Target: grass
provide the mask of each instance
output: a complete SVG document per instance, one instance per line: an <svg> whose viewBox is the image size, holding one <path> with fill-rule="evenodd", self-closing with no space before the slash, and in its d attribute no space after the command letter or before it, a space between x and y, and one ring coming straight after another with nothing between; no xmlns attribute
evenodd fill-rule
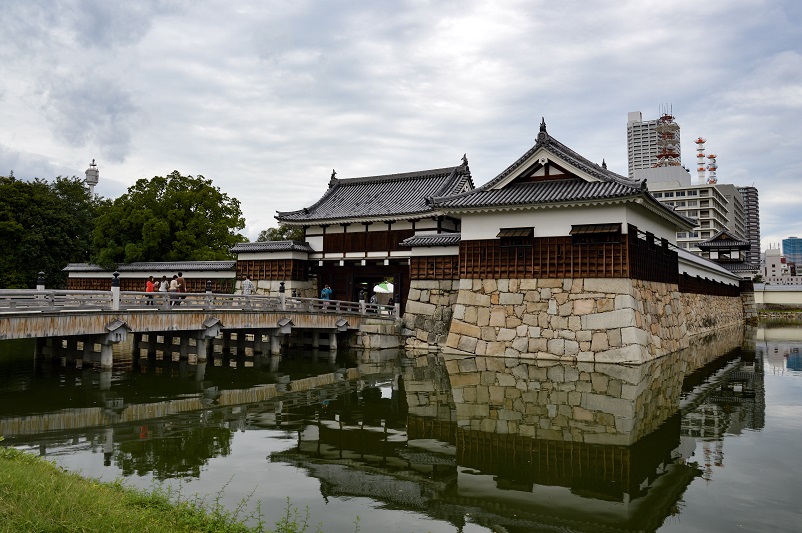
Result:
<svg viewBox="0 0 802 533"><path fill-rule="evenodd" d="M47 461L33 455L0 445L0 532L123 532L154 533L167 532L250 533L254 532L301 533L309 531L309 510L300 511L288 502L282 517L271 530L267 528L259 505L254 516L241 516L246 500L232 512L226 511L219 502L220 495L210 503L198 497L187 500L172 492L158 487L150 491L143 491L124 486L121 482L105 483L68 472ZM358 533L359 521L357 517L354 530ZM323 525L318 525L315 532L320 533ZM248 519L256 526L244 525Z"/></svg>

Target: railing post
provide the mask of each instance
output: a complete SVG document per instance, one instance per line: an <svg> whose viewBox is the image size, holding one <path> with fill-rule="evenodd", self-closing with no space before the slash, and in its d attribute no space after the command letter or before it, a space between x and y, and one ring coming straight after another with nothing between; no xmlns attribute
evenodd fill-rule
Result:
<svg viewBox="0 0 802 533"><path fill-rule="evenodd" d="M285 282L281 281L279 285L279 292L280 304L281 310L285 310L286 308Z"/></svg>
<svg viewBox="0 0 802 533"><path fill-rule="evenodd" d="M400 303L395 303L394 306L394 314L395 318L400 318Z"/></svg>
<svg viewBox="0 0 802 533"><path fill-rule="evenodd" d="M206 284L206 291L205 289L206 297L205 295L206 301L206 307L207 309L212 307L212 281L207 279Z"/></svg>
<svg viewBox="0 0 802 533"><path fill-rule="evenodd" d="M119 272L116 270L113 274L113 279L111 284L112 302L112 311L119 311L120 307L120 287Z"/></svg>
<svg viewBox="0 0 802 533"><path fill-rule="evenodd" d="M36 290L39 291L44 291L45 289L45 274L42 270L38 273L38 277L36 283Z"/></svg>

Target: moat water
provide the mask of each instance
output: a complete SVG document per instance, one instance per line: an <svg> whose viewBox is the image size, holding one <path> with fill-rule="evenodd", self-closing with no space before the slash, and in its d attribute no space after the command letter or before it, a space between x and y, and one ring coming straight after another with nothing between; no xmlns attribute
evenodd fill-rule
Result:
<svg viewBox="0 0 802 533"><path fill-rule="evenodd" d="M639 366L566 364L519 359L453 358L434 353L412 355L393 352L337 353L301 351L241 361L219 358L204 365L144 358L106 373L76 366L72 360L34 364L32 341L0 341L0 433L9 444L48 458L70 470L104 480L122 479L131 486L147 488L166 483L187 499L197 494L248 514L260 508L270 526L280 518L288 501L325 532L356 531L368 532L695 531L798 531L802 480L799 456L802 426L802 324L768 322L752 328L724 331L695 340L690 350Z"/></svg>

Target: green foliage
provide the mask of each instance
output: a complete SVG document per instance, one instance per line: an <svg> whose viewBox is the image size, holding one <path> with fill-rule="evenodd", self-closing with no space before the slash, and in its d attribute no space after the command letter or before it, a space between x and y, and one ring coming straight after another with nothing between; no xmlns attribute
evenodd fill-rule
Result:
<svg viewBox="0 0 802 533"><path fill-rule="evenodd" d="M67 275L61 270L70 262L84 262L89 260L94 216L102 201L93 199L83 181L77 177L65 178L59 176L51 183L42 180L28 181L18 180L12 177L0 177L0 281L0 288L35 288L38 271L45 272L46 286L50 288L65 287Z"/></svg>
<svg viewBox="0 0 802 533"><path fill-rule="evenodd" d="M126 193L100 211L93 236L93 262L110 269L120 263L151 261L223 260L231 257L229 249L235 244L245 239L236 232L245 226L238 200L230 197L212 185L212 181L201 176L183 176L177 170L165 177L157 176L151 179L139 179Z"/></svg>
<svg viewBox="0 0 802 533"><path fill-rule="evenodd" d="M282 241L287 240L304 241L305 237L303 228L298 226L285 226L287 225L276 228L270 228L266 230L262 230L257 238L257 242L268 241Z"/></svg>
<svg viewBox="0 0 802 533"><path fill-rule="evenodd" d="M763 281L763 276L760 274L756 274L753 279L752 281L755 283L762 283Z"/></svg>

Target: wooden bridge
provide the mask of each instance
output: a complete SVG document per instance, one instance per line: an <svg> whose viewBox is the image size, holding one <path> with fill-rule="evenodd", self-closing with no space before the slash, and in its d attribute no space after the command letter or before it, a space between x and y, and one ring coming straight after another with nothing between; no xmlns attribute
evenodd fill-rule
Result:
<svg viewBox="0 0 802 533"><path fill-rule="evenodd" d="M37 354L57 355L59 350L78 351L85 353L84 359L99 362L101 368L110 368L113 364L111 346L126 340L128 333L133 334L135 351L141 348L151 354L158 350L171 350L174 344L183 356L192 351L200 362L204 360L215 338L221 335L226 350L231 345L241 347L247 335L255 351L266 351L261 344L269 342L269 353L279 353L281 339L295 330L311 332L314 347L319 345L320 334L327 336L329 350L337 349L337 333L359 329L367 320L394 321L399 315L399 307L367 303L278 296L201 293L151 293L123 291L113 287L110 291L0 290L0 339L38 338Z"/></svg>

